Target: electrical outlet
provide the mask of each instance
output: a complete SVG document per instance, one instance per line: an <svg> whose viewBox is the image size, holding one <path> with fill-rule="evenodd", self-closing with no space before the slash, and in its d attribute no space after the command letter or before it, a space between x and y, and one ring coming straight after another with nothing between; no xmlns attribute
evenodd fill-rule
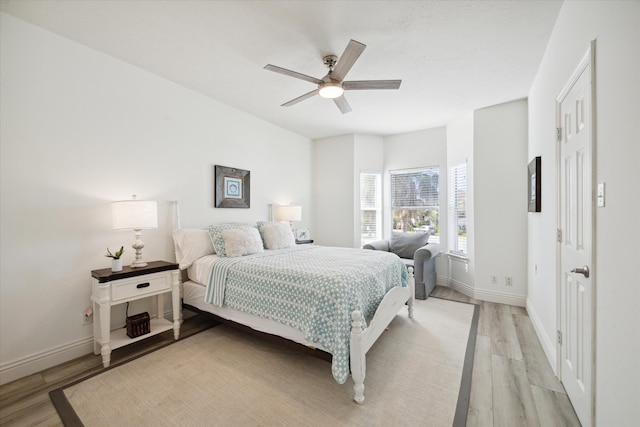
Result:
<svg viewBox="0 0 640 427"><path fill-rule="evenodd" d="M83 313L82 316L82 324L85 325L91 325L93 322L93 315L91 315L87 316L87 315Z"/></svg>
<svg viewBox="0 0 640 427"><path fill-rule="evenodd" d="M498 284L498 279L496 275L492 275L491 278L491 283L494 284Z"/></svg>
<svg viewBox="0 0 640 427"><path fill-rule="evenodd" d="M507 276L506 278L505 276L505 285L508 286L512 286L513 284L513 282L512 277Z"/></svg>

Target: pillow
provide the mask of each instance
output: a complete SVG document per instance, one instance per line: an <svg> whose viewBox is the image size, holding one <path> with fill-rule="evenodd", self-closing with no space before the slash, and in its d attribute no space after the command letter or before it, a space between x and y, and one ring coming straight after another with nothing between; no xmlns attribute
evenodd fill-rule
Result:
<svg viewBox="0 0 640 427"><path fill-rule="evenodd" d="M195 260L207 255L211 255L215 253L208 230L203 229L178 229L173 231L173 236L175 247L176 261L179 265L179 269L185 269L192 265Z"/></svg>
<svg viewBox="0 0 640 427"><path fill-rule="evenodd" d="M221 257L227 256L226 253L224 240L221 235L222 231L236 228L245 227L254 227L250 224L242 223L224 223L222 224L217 224L209 226L209 233L212 244L216 253Z"/></svg>
<svg viewBox="0 0 640 427"><path fill-rule="evenodd" d="M389 243L390 250L401 258L408 259L413 259L415 251L428 243L430 235L429 233L415 232L411 232L407 233L403 232L392 232Z"/></svg>
<svg viewBox="0 0 640 427"><path fill-rule="evenodd" d="M277 224L279 223L272 221L258 221L256 224L257 227L260 233L261 237L264 243L265 237L264 239L263 228L266 226Z"/></svg>
<svg viewBox="0 0 640 427"><path fill-rule="evenodd" d="M226 253L226 257L236 257L264 252L263 243L258 230L254 227L241 227L221 231L221 235L224 241Z"/></svg>
<svg viewBox="0 0 640 427"><path fill-rule="evenodd" d="M271 249L271 250L287 248L296 246L294 235L290 225L282 223L271 223L262 225L261 230L266 250L267 249Z"/></svg>

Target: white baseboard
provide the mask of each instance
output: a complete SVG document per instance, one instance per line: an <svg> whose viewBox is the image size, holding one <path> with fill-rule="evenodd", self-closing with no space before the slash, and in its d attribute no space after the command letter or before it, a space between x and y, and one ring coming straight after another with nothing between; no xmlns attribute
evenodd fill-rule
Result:
<svg viewBox="0 0 640 427"><path fill-rule="evenodd" d="M0 385L2 385L47 369L93 352L93 336L89 337L38 353L0 365ZM172 318L172 310L165 311L165 318Z"/></svg>
<svg viewBox="0 0 640 427"><path fill-rule="evenodd" d="M527 298L526 309L537 336L542 346L546 356L555 374L557 375L557 362L555 340L548 336L533 306Z"/></svg>
<svg viewBox="0 0 640 427"><path fill-rule="evenodd" d="M474 298L474 288L467 284L451 279L445 278L446 282L445 286L446 286L471 298Z"/></svg>
<svg viewBox="0 0 640 427"><path fill-rule="evenodd" d="M68 361L85 355L93 352L93 337L88 337L80 340L22 358L11 362L5 363L0 366L0 385L25 377Z"/></svg>
<svg viewBox="0 0 640 427"><path fill-rule="evenodd" d="M479 289L464 283L450 279L444 278L447 284L445 285L471 298L479 300L522 307L526 307L526 296L491 290L483 289ZM439 285L440 283L440 277L439 279Z"/></svg>

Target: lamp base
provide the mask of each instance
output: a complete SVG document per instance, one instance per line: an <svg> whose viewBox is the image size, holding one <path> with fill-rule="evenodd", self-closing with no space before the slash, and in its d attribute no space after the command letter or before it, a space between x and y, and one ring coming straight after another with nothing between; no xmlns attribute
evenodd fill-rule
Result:
<svg viewBox="0 0 640 427"><path fill-rule="evenodd" d="M144 267L148 265L146 262L140 260L140 261L137 260L130 265L131 268L135 268Z"/></svg>
<svg viewBox="0 0 640 427"><path fill-rule="evenodd" d="M143 261L142 252L143 247L144 249L144 244L141 239L141 229L134 229L135 240L133 244L132 243L132 248L135 249L135 258L134 262L129 266L132 268L136 268L143 267L147 266L147 263Z"/></svg>

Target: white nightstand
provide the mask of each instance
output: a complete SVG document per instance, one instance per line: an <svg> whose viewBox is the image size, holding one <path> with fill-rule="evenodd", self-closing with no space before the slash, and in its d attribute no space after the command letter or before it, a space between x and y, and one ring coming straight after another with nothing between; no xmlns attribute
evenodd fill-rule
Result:
<svg viewBox="0 0 640 427"><path fill-rule="evenodd" d="M149 262L147 266L138 268L124 267L122 271L114 273L110 268L92 271L92 296L94 316L94 353L102 355L104 368L109 366L111 351L115 349L155 335L173 328L175 340L179 339L180 319L180 296L178 264L161 261ZM128 338L125 327L111 331L110 325L111 319L111 306L154 296L157 300L157 318L152 318L150 324L150 333L134 338ZM172 300L173 322L164 319L164 294L172 292Z"/></svg>

